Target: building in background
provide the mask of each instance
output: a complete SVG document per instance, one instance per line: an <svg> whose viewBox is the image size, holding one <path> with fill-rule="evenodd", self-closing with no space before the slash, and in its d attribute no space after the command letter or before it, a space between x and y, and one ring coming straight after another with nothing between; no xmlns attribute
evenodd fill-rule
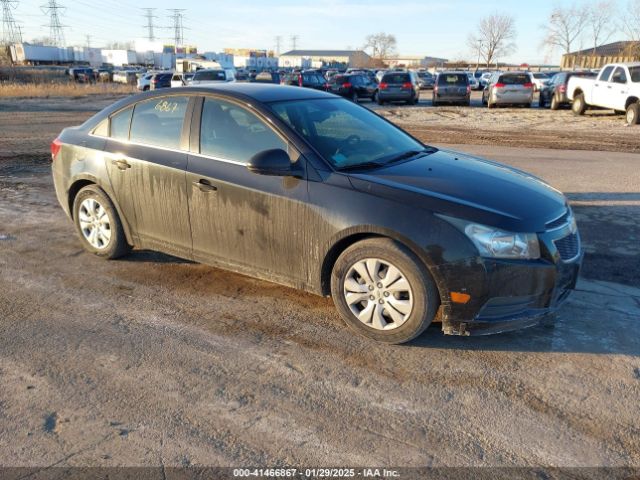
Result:
<svg viewBox="0 0 640 480"><path fill-rule="evenodd" d="M312 68L331 67L335 68L358 67L368 67L372 62L372 58L365 52L361 50L292 50L281 55L279 59L279 66L283 68Z"/></svg>
<svg viewBox="0 0 640 480"><path fill-rule="evenodd" d="M581 69L597 69L609 63L630 62L640 61L640 43L631 41L620 41L594 48L591 48L563 55L561 64L561 68L566 70Z"/></svg>
<svg viewBox="0 0 640 480"><path fill-rule="evenodd" d="M408 68L424 68L441 67L447 63L448 63L448 59L418 55L414 56L398 55L393 57L385 58L382 62L391 68L403 67Z"/></svg>
<svg viewBox="0 0 640 480"><path fill-rule="evenodd" d="M233 66L236 68L260 70L272 70L278 68L278 58L276 58L273 51L250 49L234 49L229 48L224 49L224 53L233 56Z"/></svg>

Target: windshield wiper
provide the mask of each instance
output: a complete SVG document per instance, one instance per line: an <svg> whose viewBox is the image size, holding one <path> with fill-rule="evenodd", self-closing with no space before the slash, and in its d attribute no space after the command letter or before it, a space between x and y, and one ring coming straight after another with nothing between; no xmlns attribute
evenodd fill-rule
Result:
<svg viewBox="0 0 640 480"><path fill-rule="evenodd" d="M404 160L410 159L421 154L428 154L435 153L436 149L424 149L422 150L415 150L407 151L391 158L384 162L385 165L387 165Z"/></svg>
<svg viewBox="0 0 640 480"><path fill-rule="evenodd" d="M347 171L363 169L369 169L378 168L382 167L386 165L385 163L373 162L364 162L358 164L348 165L341 167L337 168L338 171Z"/></svg>

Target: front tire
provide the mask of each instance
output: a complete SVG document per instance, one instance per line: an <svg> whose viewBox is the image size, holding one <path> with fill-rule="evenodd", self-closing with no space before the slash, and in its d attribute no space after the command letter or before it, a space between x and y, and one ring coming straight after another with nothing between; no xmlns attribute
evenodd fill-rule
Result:
<svg viewBox="0 0 640 480"><path fill-rule="evenodd" d="M124 256L131 251L131 247L127 242L123 227L115 207L105 192L96 185L90 185L81 189L75 197L73 205L73 220L82 244L87 251L103 258L114 259Z"/></svg>
<svg viewBox="0 0 640 480"><path fill-rule="evenodd" d="M573 102L572 106L572 110L574 114L579 116L584 115L587 109L587 106L584 97L584 93L583 95L582 93L575 96Z"/></svg>
<svg viewBox="0 0 640 480"><path fill-rule="evenodd" d="M375 238L358 242L344 251L335 263L331 278L331 294L337 309L347 324L358 333L372 339L389 344L398 344L407 342L418 336L431 324L439 305L439 298L436 286L426 267L422 263L412 252L402 245L388 238Z"/></svg>
<svg viewBox="0 0 640 480"><path fill-rule="evenodd" d="M631 104L627 108L625 117L628 125L638 125L640 122L640 103L636 102Z"/></svg>

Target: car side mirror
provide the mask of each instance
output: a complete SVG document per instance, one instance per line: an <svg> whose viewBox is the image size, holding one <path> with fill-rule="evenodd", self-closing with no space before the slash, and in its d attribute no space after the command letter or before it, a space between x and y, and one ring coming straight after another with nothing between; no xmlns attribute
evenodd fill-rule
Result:
<svg viewBox="0 0 640 480"><path fill-rule="evenodd" d="M290 158L287 152L282 149L273 149L264 151L258 153L251 158L247 166L248 170L255 174L273 176L290 176L294 174Z"/></svg>

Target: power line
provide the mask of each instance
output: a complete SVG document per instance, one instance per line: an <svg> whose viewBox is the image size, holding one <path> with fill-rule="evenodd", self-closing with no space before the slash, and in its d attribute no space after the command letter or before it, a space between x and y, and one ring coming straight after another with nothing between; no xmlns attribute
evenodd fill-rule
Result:
<svg viewBox="0 0 640 480"><path fill-rule="evenodd" d="M43 13L48 14L50 18L49 25L50 32L49 35L51 44L55 46L64 47L65 45L64 31L63 29L68 27L61 25L59 14L58 12L66 8L58 4L56 0L49 0L47 4L41 6Z"/></svg>
<svg viewBox="0 0 640 480"><path fill-rule="evenodd" d="M12 11L17 7L17 0L0 0L2 7L2 44L22 43L22 37L20 28L17 24L13 17Z"/></svg>
<svg viewBox="0 0 640 480"><path fill-rule="evenodd" d="M156 8L142 8L145 12L145 17L147 20L147 24L145 27L147 30L147 39L151 42L155 41L154 28L154 18L158 18L154 14Z"/></svg>

